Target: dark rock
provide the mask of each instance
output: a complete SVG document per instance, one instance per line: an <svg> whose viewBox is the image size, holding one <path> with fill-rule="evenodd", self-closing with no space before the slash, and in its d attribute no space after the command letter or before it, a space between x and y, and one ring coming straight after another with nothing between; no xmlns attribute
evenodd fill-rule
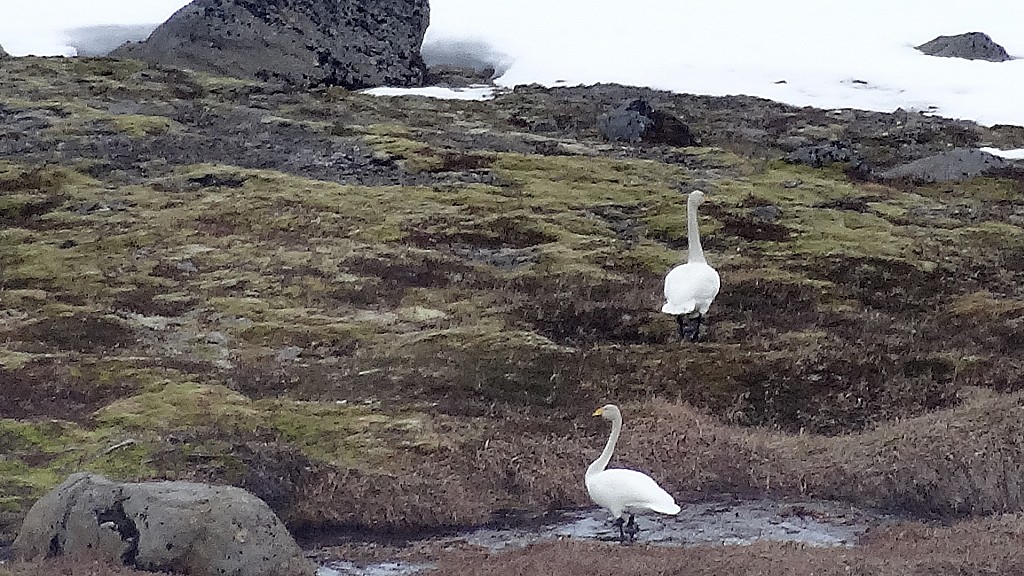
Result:
<svg viewBox="0 0 1024 576"><path fill-rule="evenodd" d="M930 41L916 47L916 49L928 55L943 57L951 57L975 60L984 60L996 62L1011 60L1011 58L1003 47L996 43L986 34L979 32L971 32L952 36L940 36Z"/></svg>
<svg viewBox="0 0 1024 576"><path fill-rule="evenodd" d="M62 555L97 555L141 570L171 571L199 576L231 574L237 576L312 575L315 569L304 559L302 551L277 517L263 501L239 488L182 482L117 483L90 473L77 473L35 503L27 515L12 549L15 558L31 561Z"/></svg>
<svg viewBox="0 0 1024 576"><path fill-rule="evenodd" d="M792 152L800 148L808 146L812 144L812 140L804 136L785 136L777 139L775 145L787 152Z"/></svg>
<svg viewBox="0 0 1024 576"><path fill-rule="evenodd" d="M787 162L795 164L804 164L816 168L826 167L838 163L860 164L861 160L860 156L850 147L846 144L841 142L830 142L828 143L804 146L792 151L786 158Z"/></svg>
<svg viewBox="0 0 1024 576"><path fill-rule="evenodd" d="M232 175L206 174L202 176L189 178L190 182L196 184L201 187L216 187L239 188L244 185L246 178Z"/></svg>
<svg viewBox="0 0 1024 576"><path fill-rule="evenodd" d="M483 84L492 85L495 73L493 69L476 70L470 67L458 67L450 65L437 65L428 67L428 74L426 80L426 84L457 88Z"/></svg>
<svg viewBox="0 0 1024 576"><path fill-rule="evenodd" d="M863 213L869 212L870 208L867 203L868 200L862 197L845 197L826 202L819 203L814 205L816 208L820 208L851 211Z"/></svg>
<svg viewBox="0 0 1024 576"><path fill-rule="evenodd" d="M0 46L0 60L7 58L9 55L3 48L1 44Z"/></svg>
<svg viewBox="0 0 1024 576"><path fill-rule="evenodd" d="M198 269L195 265L191 260L184 260L175 263L174 265L175 269L186 274L190 274L198 272Z"/></svg>
<svg viewBox="0 0 1024 576"><path fill-rule="evenodd" d="M287 346L279 351L275 358L279 362L295 361L301 356L304 349L298 346Z"/></svg>
<svg viewBox="0 0 1024 576"><path fill-rule="evenodd" d="M337 84L352 89L384 85L419 86L424 84L426 68L420 55L420 46L429 21L428 0L195 0L175 14L142 43L128 43L110 52L113 57L138 59L153 63L263 81L278 82L302 88Z"/></svg>
<svg viewBox="0 0 1024 576"><path fill-rule="evenodd" d="M761 206L758 206L751 209L751 215L760 220L765 222L772 223L779 219L781 217L782 211L778 206L772 205L765 205Z"/></svg>
<svg viewBox="0 0 1024 576"><path fill-rule="evenodd" d="M967 180L993 171L1007 168L1011 163L995 155L972 148L957 148L895 167L878 175L881 179L906 179L927 182Z"/></svg>
<svg viewBox="0 0 1024 576"><path fill-rule="evenodd" d="M597 128L608 141L641 142L656 144L665 144L679 147L694 146L699 143L686 124L676 117L651 107L646 100L639 98L617 107L599 119Z"/></svg>

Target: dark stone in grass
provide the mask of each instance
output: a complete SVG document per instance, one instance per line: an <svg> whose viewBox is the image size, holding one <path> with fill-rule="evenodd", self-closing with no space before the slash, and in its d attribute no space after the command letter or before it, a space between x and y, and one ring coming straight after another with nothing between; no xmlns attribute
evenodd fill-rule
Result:
<svg viewBox="0 0 1024 576"><path fill-rule="evenodd" d="M828 142L826 143L803 146L793 151L786 157L786 161L793 164L803 164L815 168L827 167L837 163L857 164L861 163L861 158L848 144L841 142Z"/></svg>
<svg viewBox="0 0 1024 576"><path fill-rule="evenodd" d="M246 178L230 175L206 174L202 176L189 178L190 182L196 184L201 187L215 187L238 188L244 185Z"/></svg>
<svg viewBox="0 0 1024 576"><path fill-rule="evenodd" d="M758 206L751 209L751 214L756 218L764 222L773 223L781 217L782 211L778 206L772 205L765 205L763 206Z"/></svg>
<svg viewBox="0 0 1024 576"><path fill-rule="evenodd" d="M646 100L638 98L617 107L599 119L598 126L602 134L607 140L615 142L642 142L682 147L695 146L698 142L687 125L678 118L663 111L654 109Z"/></svg>

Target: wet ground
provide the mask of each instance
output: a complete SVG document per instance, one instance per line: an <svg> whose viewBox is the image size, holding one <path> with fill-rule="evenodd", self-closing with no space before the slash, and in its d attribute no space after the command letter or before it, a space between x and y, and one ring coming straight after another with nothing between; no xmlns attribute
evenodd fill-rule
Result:
<svg viewBox="0 0 1024 576"><path fill-rule="evenodd" d="M889 522L891 518L839 503L818 501L788 502L755 500L751 501L719 501L685 505L678 516L653 515L636 518L642 530L637 537L637 543L670 546L714 545L744 545L763 540L798 542L816 546L853 546L868 528ZM618 542L618 530L609 522L605 510L595 509L567 512L540 526L500 528L485 528L453 535L408 542L407 546L419 549L423 558L429 558L429 552L472 546L493 550L525 546L544 540L575 538ZM400 554L401 558L356 562L326 558L318 576L397 576L422 572L432 567L432 562L416 559L420 554Z"/></svg>

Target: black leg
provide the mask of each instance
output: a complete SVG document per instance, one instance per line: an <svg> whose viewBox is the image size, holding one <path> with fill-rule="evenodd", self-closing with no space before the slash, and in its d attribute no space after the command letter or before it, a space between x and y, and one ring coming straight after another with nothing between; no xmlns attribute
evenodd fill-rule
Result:
<svg viewBox="0 0 1024 576"><path fill-rule="evenodd" d="M682 315L676 316L679 333L681 340L685 341L696 342L699 340L699 333L703 317L699 314L693 317Z"/></svg>
<svg viewBox="0 0 1024 576"><path fill-rule="evenodd" d="M623 528L624 523L623 519L620 517L614 521L614 525L618 527L620 535L620 541L625 542L626 540L626 536L624 532L624 526Z"/></svg>
<svg viewBox="0 0 1024 576"><path fill-rule="evenodd" d="M626 524L624 530L625 534L628 534L630 541L634 541L638 532L640 531L638 524L635 522L635 518L633 514L631 514L629 520Z"/></svg>
<svg viewBox="0 0 1024 576"><path fill-rule="evenodd" d="M699 334L702 321L702 315L698 314L695 321L695 327L692 333L691 342L697 342L699 339Z"/></svg>

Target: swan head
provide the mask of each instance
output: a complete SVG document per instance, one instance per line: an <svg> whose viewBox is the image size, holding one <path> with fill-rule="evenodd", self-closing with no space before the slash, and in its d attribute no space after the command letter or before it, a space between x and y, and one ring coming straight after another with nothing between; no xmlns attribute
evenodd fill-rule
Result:
<svg viewBox="0 0 1024 576"><path fill-rule="evenodd" d="M696 206L700 204L704 201L705 197L705 193L700 190L693 190L689 195L688 200L688 204Z"/></svg>
<svg viewBox="0 0 1024 576"><path fill-rule="evenodd" d="M614 421L617 419L621 420L621 413L618 407L613 404L608 404L597 409L593 414L593 416L599 416L610 421Z"/></svg>

